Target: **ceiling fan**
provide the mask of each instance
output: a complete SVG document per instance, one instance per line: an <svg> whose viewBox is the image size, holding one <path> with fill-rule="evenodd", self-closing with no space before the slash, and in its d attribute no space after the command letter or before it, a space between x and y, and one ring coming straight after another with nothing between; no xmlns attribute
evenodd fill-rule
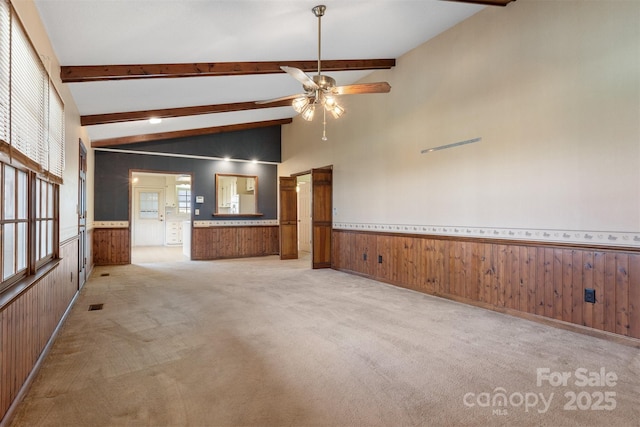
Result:
<svg viewBox="0 0 640 427"><path fill-rule="evenodd" d="M336 96L344 95L374 93L389 93L392 87L386 82L365 83L340 86L336 86L336 81L332 77L322 74L321 63L321 19L326 10L326 5L319 5L312 8L312 12L318 19L318 74L311 77L298 68L286 66L279 67L302 84L305 93L296 94L257 102L257 104L265 104L290 99L292 100L292 106L296 112L300 114L303 120L312 121L317 110L322 110L325 128L326 128L326 112L330 113L335 118L341 117L345 111L343 107L338 104ZM326 129L323 128L323 135L322 140L326 140Z"/></svg>

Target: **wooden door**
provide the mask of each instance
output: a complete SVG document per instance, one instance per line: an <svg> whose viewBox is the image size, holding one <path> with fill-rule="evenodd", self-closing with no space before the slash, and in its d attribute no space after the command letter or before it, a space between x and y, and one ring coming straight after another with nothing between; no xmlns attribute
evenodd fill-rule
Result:
<svg viewBox="0 0 640 427"><path fill-rule="evenodd" d="M331 267L331 244L332 222L332 169L313 169L311 173L312 191L312 265L314 269Z"/></svg>
<svg viewBox="0 0 640 427"><path fill-rule="evenodd" d="M86 229L87 223L86 219L87 215L87 191L86 187L87 169L87 151L81 139L79 142L79 169L78 192L78 232L79 236L78 255L78 289L82 288L86 282L87 268L87 234Z"/></svg>
<svg viewBox="0 0 640 427"><path fill-rule="evenodd" d="M298 259L298 253L297 230L298 226L297 219L297 205L296 178L292 177L279 177L280 197L280 259Z"/></svg>

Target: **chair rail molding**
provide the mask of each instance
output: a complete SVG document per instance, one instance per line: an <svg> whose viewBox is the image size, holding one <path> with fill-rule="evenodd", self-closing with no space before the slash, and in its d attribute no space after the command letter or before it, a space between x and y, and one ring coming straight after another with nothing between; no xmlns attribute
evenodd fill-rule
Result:
<svg viewBox="0 0 640 427"><path fill-rule="evenodd" d="M537 242L556 244L574 244L590 246L621 247L640 249L640 232L622 232L579 230L545 229L493 227L477 227L453 225L384 224L378 223L334 222L333 229L346 230L428 235L511 240Z"/></svg>
<svg viewBox="0 0 640 427"><path fill-rule="evenodd" d="M278 219L263 219L259 220L209 220L193 221L193 228L221 227L235 227L258 226L275 226L279 225Z"/></svg>

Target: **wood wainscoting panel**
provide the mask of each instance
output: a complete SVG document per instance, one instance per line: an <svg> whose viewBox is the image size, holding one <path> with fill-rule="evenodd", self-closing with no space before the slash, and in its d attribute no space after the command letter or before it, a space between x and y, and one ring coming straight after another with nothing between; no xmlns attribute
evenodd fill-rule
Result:
<svg viewBox="0 0 640 427"><path fill-rule="evenodd" d="M130 245L131 238L129 228L94 228L92 235L93 261L95 265L115 265L130 264L131 261L130 256L131 252Z"/></svg>
<svg viewBox="0 0 640 427"><path fill-rule="evenodd" d="M422 240L414 237L406 237L397 242L399 243L393 246L393 253L392 253L394 268L392 274L392 280L399 283L405 283L410 288L415 289L419 286L420 278L419 274L420 268L420 260Z"/></svg>
<svg viewBox="0 0 640 427"><path fill-rule="evenodd" d="M279 247L278 226L216 226L214 227L197 227L193 228L192 249L192 260L206 260L274 255L278 254Z"/></svg>
<svg viewBox="0 0 640 427"><path fill-rule="evenodd" d="M192 232L191 254L193 260L202 260L215 259L219 258L220 248L219 242L220 236L220 231L218 227L211 227L209 228L194 228Z"/></svg>
<svg viewBox="0 0 640 427"><path fill-rule="evenodd" d="M345 233L334 234L334 238L332 240L332 252L334 255L332 258L332 268L337 270L350 271L354 270L352 266L361 255L357 250L354 243L356 234L354 233L347 232Z"/></svg>
<svg viewBox="0 0 640 427"><path fill-rule="evenodd" d="M0 309L0 388L0 419L3 419L34 368L78 290L77 272L78 268L78 240L74 238L63 243L60 247L60 262L12 300Z"/></svg>
<svg viewBox="0 0 640 427"><path fill-rule="evenodd" d="M334 268L359 274L392 284L497 310L515 313L520 312L571 323L611 333L640 339L640 251L633 248L611 248L514 241L376 232L334 229ZM585 289L595 289L596 303L588 303L584 301Z"/></svg>
<svg viewBox="0 0 640 427"><path fill-rule="evenodd" d="M374 275L378 266L377 255L378 254L377 247L377 239L376 235L358 234L353 235L351 244L355 246L356 250L352 259L352 264L357 270L362 272L367 275Z"/></svg>
<svg viewBox="0 0 640 427"><path fill-rule="evenodd" d="M638 284L638 278L640 278L640 255L633 254L635 255L630 256L629 265L629 336L634 337L640 337L640 287Z"/></svg>

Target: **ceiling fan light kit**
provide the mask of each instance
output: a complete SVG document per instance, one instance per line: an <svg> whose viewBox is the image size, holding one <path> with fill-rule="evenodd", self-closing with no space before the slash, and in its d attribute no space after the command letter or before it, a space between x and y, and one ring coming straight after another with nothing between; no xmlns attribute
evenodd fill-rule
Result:
<svg viewBox="0 0 640 427"><path fill-rule="evenodd" d="M305 121L313 121L318 105L323 111L323 133L322 140L326 140L326 112L330 113L336 120L345 114L345 109L338 102L337 97L343 95L373 93L388 93L392 87L386 82L357 84L342 86L336 86L336 81L332 77L322 74L321 59L321 17L325 15L326 5L319 5L312 8L314 14L318 19L318 74L310 77L303 71L295 67L281 66L280 68L302 84L305 93L292 95L264 101L257 102L262 104L291 99L293 108Z"/></svg>

